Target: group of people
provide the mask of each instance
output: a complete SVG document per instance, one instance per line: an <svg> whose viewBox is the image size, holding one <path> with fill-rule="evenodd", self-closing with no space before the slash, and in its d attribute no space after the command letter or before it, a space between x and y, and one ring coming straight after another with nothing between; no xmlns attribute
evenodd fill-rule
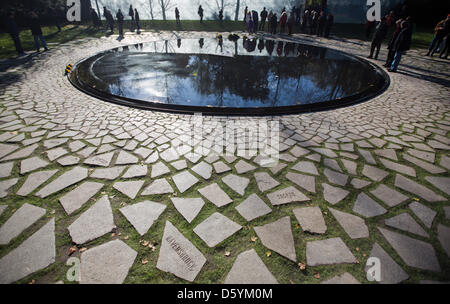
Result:
<svg viewBox="0 0 450 304"><path fill-rule="evenodd" d="M268 12L264 6L263 10L259 13L254 10L250 11L247 6L244 11L244 21L247 25L247 30L251 33L255 33L258 31L265 31L267 22L267 31L272 34L282 34L287 32L289 36L293 33L295 26L300 26L303 32L318 36L329 37L334 21L334 17L331 13L319 12L312 10L305 9L302 15L301 13L301 9L295 7L288 13L284 7L278 20L277 13L272 11Z"/></svg>
<svg viewBox="0 0 450 304"><path fill-rule="evenodd" d="M128 15L131 19L130 26L130 32L134 32L136 26L138 34L140 31L140 18L137 9L133 9L133 5L130 5ZM103 15L106 18L107 26L110 30L111 35L114 31L114 23L115 21L112 12L104 6L104 10ZM125 18L120 8L116 14L116 18L119 32L119 38L124 36L123 30L123 26ZM101 27L102 23L100 18L95 10L92 7L91 12L91 16L94 27Z"/></svg>
<svg viewBox="0 0 450 304"><path fill-rule="evenodd" d="M446 19L441 21L436 25L435 30L435 34L433 39L430 45L426 56L433 56L436 52L440 51L438 57L447 59L450 47L450 14L448 14Z"/></svg>

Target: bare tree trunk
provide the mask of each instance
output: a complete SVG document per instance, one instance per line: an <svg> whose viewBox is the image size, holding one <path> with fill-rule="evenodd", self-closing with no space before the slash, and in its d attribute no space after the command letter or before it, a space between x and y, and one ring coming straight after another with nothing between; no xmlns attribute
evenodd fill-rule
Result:
<svg viewBox="0 0 450 304"><path fill-rule="evenodd" d="M154 20L153 5L153 0L149 0L149 8L151 19Z"/></svg>
<svg viewBox="0 0 450 304"><path fill-rule="evenodd" d="M240 0L236 0L236 6L235 17L235 21L238 21L239 19L240 4Z"/></svg>
<svg viewBox="0 0 450 304"><path fill-rule="evenodd" d="M95 0L97 11L100 21L101 19L101 15L102 17L100 10L98 2L98 0Z"/></svg>
<svg viewBox="0 0 450 304"><path fill-rule="evenodd" d="M163 19L164 21L167 20L166 17L166 5L165 0L160 0L161 8Z"/></svg>

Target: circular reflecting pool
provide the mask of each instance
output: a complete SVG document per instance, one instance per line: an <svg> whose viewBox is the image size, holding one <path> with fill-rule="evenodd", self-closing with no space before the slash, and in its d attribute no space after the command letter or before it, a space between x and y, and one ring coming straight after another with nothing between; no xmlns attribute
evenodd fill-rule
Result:
<svg viewBox="0 0 450 304"><path fill-rule="evenodd" d="M337 108L360 102L374 97L386 89L389 84L389 78L383 71L367 61L345 53L325 48L302 44L260 39L193 39L155 42L125 46L100 53L78 63L68 78L80 90L107 101L140 108L184 113L201 112L208 114L231 115L269 115L305 112Z"/></svg>

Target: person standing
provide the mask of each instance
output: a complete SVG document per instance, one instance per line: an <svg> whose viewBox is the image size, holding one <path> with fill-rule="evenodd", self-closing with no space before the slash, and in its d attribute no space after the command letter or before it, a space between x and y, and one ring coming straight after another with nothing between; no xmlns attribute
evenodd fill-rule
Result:
<svg viewBox="0 0 450 304"><path fill-rule="evenodd" d="M258 32L259 18L258 12L254 10L252 10L253 29L253 32L256 33Z"/></svg>
<svg viewBox="0 0 450 304"><path fill-rule="evenodd" d="M317 23L318 15L317 11L313 10L311 13L310 32L311 35L314 35L317 28Z"/></svg>
<svg viewBox="0 0 450 304"><path fill-rule="evenodd" d="M412 24L408 21L403 21L401 25L401 30L396 39L393 46L395 51L394 59L391 66L388 70L390 72L396 72L397 70L403 55L409 50L411 46L412 34Z"/></svg>
<svg viewBox="0 0 450 304"><path fill-rule="evenodd" d="M248 6L246 6L244 10L244 22L246 22L248 24L247 16L248 12Z"/></svg>
<svg viewBox="0 0 450 304"><path fill-rule="evenodd" d="M318 18L318 22L317 20L318 25L317 30L317 36L323 36L324 32L325 25L326 21L326 17L323 10L322 12L321 10L320 16Z"/></svg>
<svg viewBox="0 0 450 304"><path fill-rule="evenodd" d="M289 36L293 34L293 30L295 25L295 17L294 12L293 10L290 14L289 18L288 19L287 26L288 24L288 34Z"/></svg>
<svg viewBox="0 0 450 304"><path fill-rule="evenodd" d="M203 14L204 12L202 6L200 5L198 9L198 14L200 18L200 23L203 23Z"/></svg>
<svg viewBox="0 0 450 304"><path fill-rule="evenodd" d="M180 25L180 13L178 9L178 7L175 8L175 13L176 21L177 25Z"/></svg>
<svg viewBox="0 0 450 304"><path fill-rule="evenodd" d="M222 24L224 16L223 13L223 9L220 9L218 17L219 17L219 20L221 24Z"/></svg>
<svg viewBox="0 0 450 304"><path fill-rule="evenodd" d="M372 31L376 26L376 21L367 21L365 26L366 34L366 39L369 39L372 33Z"/></svg>
<svg viewBox="0 0 450 304"><path fill-rule="evenodd" d="M435 30L435 35L430 45L428 52L425 56L433 56L435 52L437 52L438 49L446 35L445 28L444 24L445 26L446 21L450 20L450 14L449 14L446 19L441 21L436 25Z"/></svg>
<svg viewBox="0 0 450 304"><path fill-rule="evenodd" d="M111 12L105 6L104 9L104 16L110 29L110 33L113 34L114 30L114 20Z"/></svg>
<svg viewBox="0 0 450 304"><path fill-rule="evenodd" d="M20 33L19 29L15 20L15 15L14 11L10 11L4 20L7 31L11 37L14 43L17 52L19 57L21 56L25 56L26 55L24 52L19 35Z"/></svg>
<svg viewBox="0 0 450 304"><path fill-rule="evenodd" d="M285 10L284 10L280 18L280 34L285 32L286 28L287 20L288 18Z"/></svg>
<svg viewBox="0 0 450 304"><path fill-rule="evenodd" d="M377 27L372 40L370 54L368 58L372 59L375 51L375 57L373 58L377 61L380 50L382 42L383 42L387 35L388 30L387 17L383 17Z"/></svg>
<svg viewBox="0 0 450 304"><path fill-rule="evenodd" d="M140 32L140 17L138 12L136 8L135 11L135 19L137 30L138 35Z"/></svg>
<svg viewBox="0 0 450 304"><path fill-rule="evenodd" d="M246 16L246 20L245 18L247 24L248 32L251 33L253 32L253 24L252 17L250 12L248 12Z"/></svg>
<svg viewBox="0 0 450 304"><path fill-rule="evenodd" d="M119 33L119 37L124 37L123 31L123 27L124 17L122 11L121 13L121 9L119 9L116 15L117 20L118 24Z"/></svg>
<svg viewBox="0 0 450 304"><path fill-rule="evenodd" d="M55 23L55 25L57 28L58 32L61 32L61 27L59 21L59 15L57 9L55 7L51 7L49 10L49 14L52 18Z"/></svg>
<svg viewBox="0 0 450 304"><path fill-rule="evenodd" d="M31 32L33 36L37 52L40 52L40 46L39 39L45 51L49 51L48 50L42 31L38 15L34 12L31 13L30 26Z"/></svg>
<svg viewBox="0 0 450 304"><path fill-rule="evenodd" d="M277 32L278 20L277 15L278 14L274 13L271 19L270 26L271 24L271 34L276 34Z"/></svg>
<svg viewBox="0 0 450 304"><path fill-rule="evenodd" d="M262 31L266 30L265 29L265 25L268 15L266 8L264 7L260 14L261 19L261 23L259 29Z"/></svg>
<svg viewBox="0 0 450 304"><path fill-rule="evenodd" d="M444 31L446 36L445 36L444 40L439 57L447 59L450 47L450 22L449 15L448 14L446 22L444 24ZM447 55L443 56L445 52L446 54Z"/></svg>
<svg viewBox="0 0 450 304"><path fill-rule="evenodd" d="M309 11L307 10L305 10L302 17L302 22L301 26L302 32L305 32L306 29L308 24L309 15Z"/></svg>
<svg viewBox="0 0 450 304"><path fill-rule="evenodd" d="M93 24L94 27L97 28L99 27L99 17L97 13L94 8L91 8L91 16Z"/></svg>
<svg viewBox="0 0 450 304"><path fill-rule="evenodd" d="M270 12L269 12L267 21L268 23L268 32L271 33L272 33L271 26L272 19L273 15L273 11L271 9Z"/></svg>
<svg viewBox="0 0 450 304"><path fill-rule="evenodd" d="M329 37L332 27L334 23L334 16L330 13L328 13L328 15L326 19L325 30L324 37L327 38Z"/></svg>
<svg viewBox="0 0 450 304"><path fill-rule="evenodd" d="M396 27L394 31L393 36L391 40L388 45L388 53L385 65L383 66L389 68L392 64L394 58L395 52L394 48L393 47L397 37L401 30L401 23L405 20L400 19L396 21Z"/></svg>
<svg viewBox="0 0 450 304"><path fill-rule="evenodd" d="M132 32L134 32L135 18L134 14L134 10L132 6L133 5L130 5L129 10L128 16L129 15L131 19L130 30Z"/></svg>

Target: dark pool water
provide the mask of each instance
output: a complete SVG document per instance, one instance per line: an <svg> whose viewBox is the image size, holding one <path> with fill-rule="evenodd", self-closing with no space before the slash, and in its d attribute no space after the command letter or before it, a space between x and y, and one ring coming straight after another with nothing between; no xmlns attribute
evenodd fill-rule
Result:
<svg viewBox="0 0 450 304"><path fill-rule="evenodd" d="M361 101L374 96L386 87L388 80L383 72L368 62L338 51L308 45L259 39L241 39L234 41L223 39L195 39L164 41L132 45L111 50L89 58L77 64L75 71L71 77L73 83L86 92L111 101L144 108L157 108L182 111L201 111L212 112L215 108L220 113L263 113L300 112L325 108L333 108Z"/></svg>

